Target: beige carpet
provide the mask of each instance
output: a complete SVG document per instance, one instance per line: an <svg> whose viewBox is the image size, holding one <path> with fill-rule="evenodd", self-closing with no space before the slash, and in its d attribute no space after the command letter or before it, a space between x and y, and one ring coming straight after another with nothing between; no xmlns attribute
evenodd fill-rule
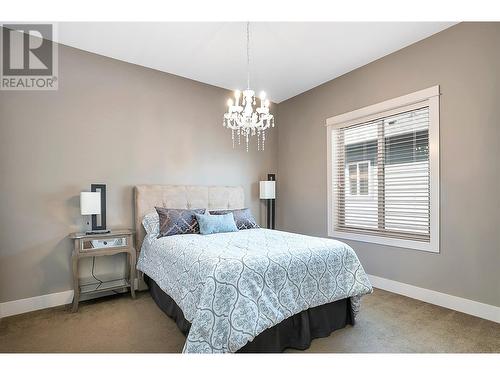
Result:
<svg viewBox="0 0 500 375"><path fill-rule="evenodd" d="M181 352L184 338L173 321L157 307L147 292L142 292L135 301L125 294L81 303L79 311L75 314L69 313L69 307L59 307L6 318L0 320L0 352ZM363 298L361 313L355 326L336 331L326 338L314 340L307 352L500 352L500 324L481 319L380 290L375 290L374 294Z"/></svg>

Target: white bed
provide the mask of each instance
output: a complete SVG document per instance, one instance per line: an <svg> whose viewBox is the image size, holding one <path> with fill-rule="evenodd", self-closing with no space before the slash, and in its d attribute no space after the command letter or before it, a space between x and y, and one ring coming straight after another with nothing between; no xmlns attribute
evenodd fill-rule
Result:
<svg viewBox="0 0 500 375"><path fill-rule="evenodd" d="M236 232L209 235L189 234L157 238L157 233L152 233L141 239L141 249L137 266L138 270L148 275L167 295L171 297L182 311L185 318L191 325L183 352L235 352L266 330L302 311L350 297L352 310L356 314L360 296L371 292L371 285L354 251L344 243L335 240L264 229L249 229ZM241 208L236 206L243 206L237 197L234 203L216 207L206 202L208 208ZM239 193L234 192L217 196L240 197ZM204 206L189 204L189 208L199 208ZM159 201L158 205L168 205L173 203Z"/></svg>

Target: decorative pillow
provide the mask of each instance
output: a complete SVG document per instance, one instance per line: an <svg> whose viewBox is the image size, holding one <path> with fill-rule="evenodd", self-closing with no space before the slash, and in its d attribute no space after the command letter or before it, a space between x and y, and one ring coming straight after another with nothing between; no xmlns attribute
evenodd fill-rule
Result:
<svg viewBox="0 0 500 375"><path fill-rule="evenodd" d="M203 235L218 233L233 232L238 231L234 218L233 213L229 213L222 215L204 215L196 214L196 218L199 224L200 233Z"/></svg>
<svg viewBox="0 0 500 375"><path fill-rule="evenodd" d="M248 229L259 228L254 217L253 216L249 208L243 208L245 209L225 210L218 210L208 212L212 215L223 215L229 213L233 213L235 222L238 229L241 230Z"/></svg>
<svg viewBox="0 0 500 375"><path fill-rule="evenodd" d="M159 232L159 216L157 212L156 211L148 214L144 216L142 223L143 226L147 234L152 234L157 235Z"/></svg>
<svg viewBox="0 0 500 375"><path fill-rule="evenodd" d="M174 209L155 207L159 217L159 233L157 238L179 234L186 234L199 233L199 226L195 214L205 214L205 209L197 209L193 210L185 209Z"/></svg>

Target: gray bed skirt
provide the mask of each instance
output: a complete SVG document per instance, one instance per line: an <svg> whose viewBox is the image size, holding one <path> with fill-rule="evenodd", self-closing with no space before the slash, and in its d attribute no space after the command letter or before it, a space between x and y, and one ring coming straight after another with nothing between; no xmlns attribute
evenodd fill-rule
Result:
<svg viewBox="0 0 500 375"><path fill-rule="evenodd" d="M313 339L329 336L333 331L343 328L347 325L355 325L354 317L349 298L311 308L297 314L264 331L240 349L237 353L279 353L288 348L303 350L309 347ZM158 286L154 280L145 275L143 275L153 299L163 312L174 320L184 336L188 334L191 324L185 319L182 311L175 301Z"/></svg>

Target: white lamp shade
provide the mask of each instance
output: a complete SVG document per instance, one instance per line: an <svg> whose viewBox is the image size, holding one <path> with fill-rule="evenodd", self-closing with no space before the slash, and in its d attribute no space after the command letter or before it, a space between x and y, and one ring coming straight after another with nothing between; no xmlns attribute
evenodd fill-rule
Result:
<svg viewBox="0 0 500 375"><path fill-rule="evenodd" d="M275 181L260 181L260 199L275 199L276 195L275 188Z"/></svg>
<svg viewBox="0 0 500 375"><path fill-rule="evenodd" d="M80 192L80 205L81 215L86 215L101 214L101 192Z"/></svg>

